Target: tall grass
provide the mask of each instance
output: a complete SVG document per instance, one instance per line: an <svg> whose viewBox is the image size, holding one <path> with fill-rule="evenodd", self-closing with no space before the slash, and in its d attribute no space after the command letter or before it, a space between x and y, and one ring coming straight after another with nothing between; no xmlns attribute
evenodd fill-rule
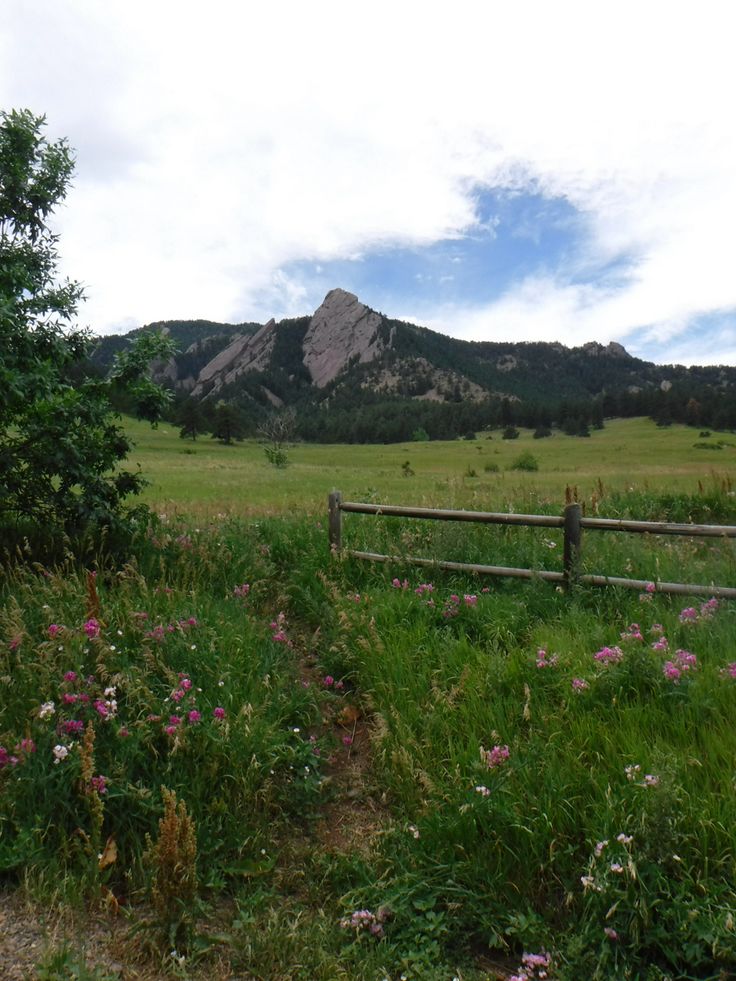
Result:
<svg viewBox="0 0 736 981"><path fill-rule="evenodd" d="M649 592L581 589L567 595L546 584L417 572L408 565L374 566L331 556L322 517L185 520L163 509L121 564L98 564L95 576L71 560L54 567L15 565L6 570L0 605L0 864L1 881L96 902L105 897L136 908L156 882L155 847L166 799L183 801L196 836L197 904L231 899L227 952L233 970L273 978L478 978L490 976L484 958L503 955L515 966L524 951L549 954L551 978L716 977L736 966L736 783L736 613L733 604L681 600ZM346 544L381 551L544 568L559 568L559 533L368 519L346 516ZM642 578L732 582L732 545L588 534L584 552L590 569ZM703 495L599 495L586 505L603 513L679 520L703 507ZM355 705L371 744L358 794L343 794L333 775L350 762L351 738L332 722ZM374 825L347 843L333 844L319 827L338 808L358 829L366 800L373 801ZM727 488L706 503L719 522L735 520ZM519 500L517 510L537 510L532 501Z"/></svg>

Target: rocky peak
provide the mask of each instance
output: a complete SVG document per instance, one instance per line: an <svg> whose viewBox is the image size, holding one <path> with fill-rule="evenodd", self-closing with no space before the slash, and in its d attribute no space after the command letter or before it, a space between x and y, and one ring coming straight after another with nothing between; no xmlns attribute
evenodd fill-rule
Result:
<svg viewBox="0 0 736 981"><path fill-rule="evenodd" d="M381 315L362 304L355 295L341 289L332 289L313 315L303 342L304 363L310 372L314 384L318 387L323 387L336 377L351 359L357 357L360 364L375 360L385 348L379 329L382 323Z"/></svg>
<svg viewBox="0 0 736 981"><path fill-rule="evenodd" d="M275 341L276 322L272 319L251 336L238 336L202 369L191 394L195 397L202 397L206 391L209 396L215 394L224 386L232 383L245 372L265 369L269 364Z"/></svg>

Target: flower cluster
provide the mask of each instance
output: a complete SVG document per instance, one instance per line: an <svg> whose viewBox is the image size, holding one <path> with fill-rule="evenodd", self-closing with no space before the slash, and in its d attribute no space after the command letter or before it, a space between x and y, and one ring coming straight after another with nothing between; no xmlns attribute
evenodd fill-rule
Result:
<svg viewBox="0 0 736 981"><path fill-rule="evenodd" d="M695 655L685 650L677 650L674 656L674 660L668 660L663 667L663 672L666 678L678 684L682 675L697 668L697 659Z"/></svg>
<svg viewBox="0 0 736 981"><path fill-rule="evenodd" d="M340 927L344 929L350 929L355 930L356 934L367 933L379 938L384 935L384 924L388 918L388 911L384 908L379 908L375 914L367 909L355 911L351 916L340 920Z"/></svg>
<svg viewBox="0 0 736 981"><path fill-rule="evenodd" d="M649 787L656 787L660 782L660 777L653 774L645 774L642 780L639 779L642 767L638 764L632 764L626 766L624 771L629 782L636 782L638 786Z"/></svg>
<svg viewBox="0 0 736 981"><path fill-rule="evenodd" d="M620 662L625 655L619 646L609 647L605 646L593 655L595 660L603 664L615 664Z"/></svg>
<svg viewBox="0 0 736 981"><path fill-rule="evenodd" d="M275 620L270 623L270 628L272 632L272 640L278 643L283 643L290 647L292 646L291 642L287 636L286 631L287 622L285 613L280 611Z"/></svg>
<svg viewBox="0 0 736 981"><path fill-rule="evenodd" d="M552 959L548 953L535 954L525 952L522 957L522 963L518 973L510 977L508 981L534 981L534 979L540 979L540 981L549 977L548 970Z"/></svg>
<svg viewBox="0 0 736 981"><path fill-rule="evenodd" d="M621 641L639 641L643 640L643 636L640 627L638 623L631 623L620 635Z"/></svg>
<svg viewBox="0 0 736 981"><path fill-rule="evenodd" d="M537 650L536 659L536 669L554 668L557 664L559 657L555 654L549 655L546 649L542 647Z"/></svg>
<svg viewBox="0 0 736 981"><path fill-rule="evenodd" d="M489 769L494 769L500 767L509 759L510 753L508 745L494 745L491 750L485 750L481 745L480 750L480 758L482 763L486 765Z"/></svg>
<svg viewBox="0 0 736 981"><path fill-rule="evenodd" d="M233 594L236 598L245 599L248 595L250 591L251 587L248 583L244 583L240 585L233 588Z"/></svg>
<svg viewBox="0 0 736 981"><path fill-rule="evenodd" d="M16 744L13 755L7 750L5 746L0 745L0 770L10 766L15 766L25 761L26 757L32 753L36 752L36 747L34 741L29 738L23 738Z"/></svg>
<svg viewBox="0 0 736 981"><path fill-rule="evenodd" d="M148 639L152 639L161 644L167 635L176 633L178 630L184 632L188 631L198 626L198 622L196 617L190 616L191 617L179 619L178 621L168 623L165 627L162 623L157 625L143 635ZM136 614L140 617L147 616L144 614Z"/></svg>

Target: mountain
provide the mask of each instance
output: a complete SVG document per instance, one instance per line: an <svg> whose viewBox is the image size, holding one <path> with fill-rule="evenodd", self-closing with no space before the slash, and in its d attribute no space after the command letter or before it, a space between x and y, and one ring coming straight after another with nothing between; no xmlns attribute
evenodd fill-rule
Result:
<svg viewBox="0 0 736 981"><path fill-rule="evenodd" d="M653 414L678 420L688 411L691 423L714 425L720 411L722 424L736 427L736 368L661 366L630 356L620 344L591 342L571 349L559 343L471 342L451 338L426 328L394 320L364 305L355 295L340 289L331 290L312 316L267 323L219 324L206 321L167 321L146 326L167 331L182 351L168 363L155 366L156 376L182 396L189 395L207 407L223 400L237 404L254 424L263 414L286 405L295 405L305 437L327 439L356 437L356 430L369 432L372 421L403 415L405 425L381 424L379 430L393 438L406 438L407 425L419 425L432 434L455 434L504 421L546 425L570 413L582 419L605 415ZM101 369L139 330L128 335L101 339L92 360Z"/></svg>

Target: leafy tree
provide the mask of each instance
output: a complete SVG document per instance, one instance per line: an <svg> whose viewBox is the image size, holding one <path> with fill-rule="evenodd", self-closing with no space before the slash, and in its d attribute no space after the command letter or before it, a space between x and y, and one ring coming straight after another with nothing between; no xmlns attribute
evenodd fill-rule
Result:
<svg viewBox="0 0 736 981"><path fill-rule="evenodd" d="M180 427L180 437L196 440L197 436L205 430L205 424L202 409L199 402L194 399L189 398L182 403L177 414L177 421Z"/></svg>
<svg viewBox="0 0 736 981"><path fill-rule="evenodd" d="M108 378L90 377L78 370L91 351L90 333L71 325L84 292L78 282L57 281L57 237L50 229L47 220L64 197L74 168L72 154L64 139L49 143L43 134L45 119L25 110L0 113L0 521L6 524L26 520L43 529L61 528L73 534L92 527L125 527L124 498L141 490L142 476L117 468L131 446L109 402L114 389L129 389L139 416L155 422L168 396L144 374L150 358L170 354L170 345L158 336L148 335L122 355Z"/></svg>
<svg viewBox="0 0 736 981"><path fill-rule="evenodd" d="M242 439L244 434L244 426L241 414L237 406L221 400L216 404L213 420L213 427L212 436L226 445L231 445L234 441Z"/></svg>

